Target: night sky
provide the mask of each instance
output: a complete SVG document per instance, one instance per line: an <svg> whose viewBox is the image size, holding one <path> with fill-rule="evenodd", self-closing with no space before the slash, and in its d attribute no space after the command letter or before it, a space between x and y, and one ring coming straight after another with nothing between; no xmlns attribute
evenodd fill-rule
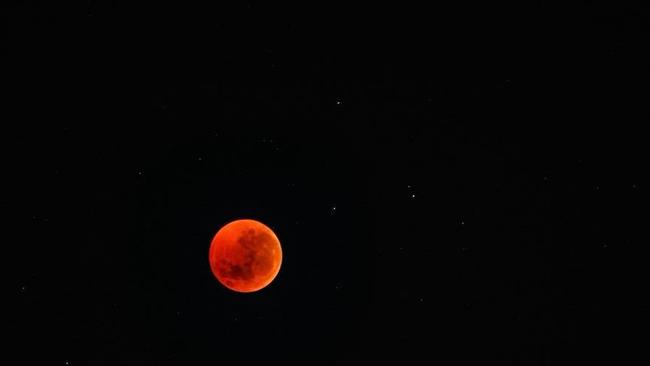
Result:
<svg viewBox="0 0 650 366"><path fill-rule="evenodd" d="M36 0L10 2L1 15L6 28L3 44L1 161L2 167L3 255L10 282L2 297L10 307L3 313L11 365L351 365L384 363L398 365L563 365L616 364L622 351L614 345L637 302L625 302L625 313L618 309L642 266L640 256L622 261L621 254L638 245L648 210L641 210L642 175L648 168L640 148L648 142L640 127L647 122L648 48L645 41L647 5L614 6L598 0L570 5L545 2L478 3L442 2L419 8L400 3L353 8L350 3L206 2L88 1L87 9ZM259 292L243 294L228 290L213 277L207 258L211 239L222 225L239 218L254 218L272 227L283 245L283 265L275 281Z"/></svg>

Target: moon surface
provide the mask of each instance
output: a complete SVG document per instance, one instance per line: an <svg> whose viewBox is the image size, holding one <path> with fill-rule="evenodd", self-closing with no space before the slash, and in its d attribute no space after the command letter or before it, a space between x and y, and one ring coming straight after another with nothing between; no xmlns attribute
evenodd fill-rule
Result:
<svg viewBox="0 0 650 366"><path fill-rule="evenodd" d="M259 221L248 219L234 220L223 227L216 233L211 243L209 253L209 260L212 272L220 283L229 289L239 292L253 292L263 289L271 283L279 272L282 261L282 251L279 239L271 229Z"/></svg>

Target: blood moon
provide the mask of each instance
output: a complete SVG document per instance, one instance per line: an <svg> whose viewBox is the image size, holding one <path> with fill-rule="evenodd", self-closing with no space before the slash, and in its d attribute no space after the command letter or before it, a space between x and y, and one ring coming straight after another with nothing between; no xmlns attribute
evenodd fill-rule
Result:
<svg viewBox="0 0 650 366"><path fill-rule="evenodd" d="M209 260L212 272L221 284L234 291L241 292L252 292L260 290L270 284L279 272L282 260L282 251L279 239L271 229L259 221L248 219L234 220L223 227L216 233L211 243L209 253Z"/></svg>

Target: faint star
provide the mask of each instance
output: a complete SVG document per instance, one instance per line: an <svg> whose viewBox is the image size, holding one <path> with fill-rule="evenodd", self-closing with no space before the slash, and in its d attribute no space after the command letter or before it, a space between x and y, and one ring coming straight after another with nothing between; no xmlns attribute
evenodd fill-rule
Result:
<svg viewBox="0 0 650 366"><path fill-rule="evenodd" d="M635 189L637 188L636 184L632 184L632 188Z"/></svg>
<svg viewBox="0 0 650 366"><path fill-rule="evenodd" d="M202 157L198 157L198 161L202 161Z"/></svg>
<svg viewBox="0 0 650 366"><path fill-rule="evenodd" d="M465 224L465 223L462 219L460 222L461 227L462 226L466 225Z"/></svg>
<svg viewBox="0 0 650 366"><path fill-rule="evenodd" d="M412 198L414 199L415 198L415 194L412 194L411 197Z"/></svg>
<svg viewBox="0 0 650 366"><path fill-rule="evenodd" d="M543 179L544 181L548 181L549 178L546 176L544 176Z"/></svg>

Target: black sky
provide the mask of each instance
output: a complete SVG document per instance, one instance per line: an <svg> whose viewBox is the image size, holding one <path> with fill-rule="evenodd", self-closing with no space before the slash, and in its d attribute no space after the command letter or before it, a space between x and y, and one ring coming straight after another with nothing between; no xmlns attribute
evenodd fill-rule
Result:
<svg viewBox="0 0 650 366"><path fill-rule="evenodd" d="M644 39L646 5L612 5L592 0L573 5L547 3L447 4L416 8L401 4L354 8L347 3L289 5L272 2L215 2L211 3L90 1L84 10L36 0L9 3L2 15L6 24L2 148L6 251L9 274L8 348L16 352L18 365L248 365L259 364L356 365L365 363L471 365L575 365L618 360L622 351L613 345L625 322L618 308L632 286L628 279L640 275L639 258L622 260L620 254L640 243L644 135L640 128L647 119L647 48ZM224 223L243 217L258 219L273 228L283 244L284 259L280 274L268 288L254 294L231 293L211 275L207 255L211 238Z"/></svg>

